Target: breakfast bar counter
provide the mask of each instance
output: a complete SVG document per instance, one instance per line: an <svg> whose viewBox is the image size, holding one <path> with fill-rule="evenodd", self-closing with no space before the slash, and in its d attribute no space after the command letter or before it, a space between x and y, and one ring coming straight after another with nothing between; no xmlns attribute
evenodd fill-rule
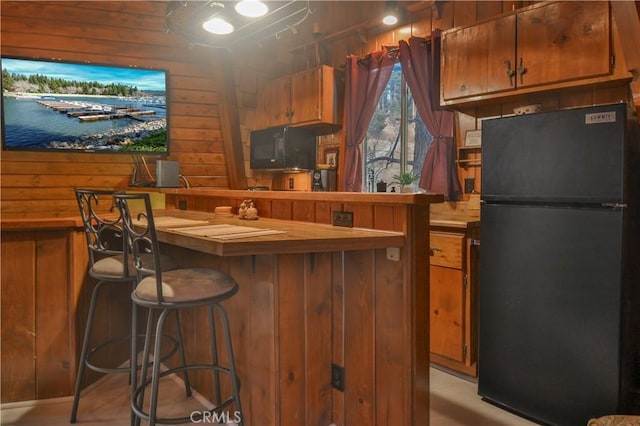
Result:
<svg viewBox="0 0 640 426"><path fill-rule="evenodd" d="M216 268L231 274L240 285L240 292L224 304L230 316L234 344L241 382L241 394L247 425L387 425L391 423L410 425L428 425L429 401L429 308L429 204L442 201L442 196L434 194L369 194L182 190L165 190L167 210L157 214L209 221L200 225L202 232L159 226L163 249L182 266ZM229 217L216 217L213 213L217 206L231 206L234 214L244 199L253 199L261 219L253 221ZM239 238L221 239L212 234L211 225L237 226L284 232ZM200 324L206 321L206 312L196 312L185 324L187 340L195 343L188 350L188 356L206 356L205 350L197 346ZM354 228L330 225L333 211L352 212ZM201 377L194 386L207 397L210 382Z"/></svg>

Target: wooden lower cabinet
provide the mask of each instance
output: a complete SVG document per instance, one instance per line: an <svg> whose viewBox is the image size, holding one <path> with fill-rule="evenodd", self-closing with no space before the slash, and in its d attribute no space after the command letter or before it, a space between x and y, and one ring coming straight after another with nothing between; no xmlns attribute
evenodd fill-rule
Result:
<svg viewBox="0 0 640 426"><path fill-rule="evenodd" d="M475 221L454 227L440 227L432 225L430 236L430 362L473 377L477 376L477 301L479 246L479 222Z"/></svg>

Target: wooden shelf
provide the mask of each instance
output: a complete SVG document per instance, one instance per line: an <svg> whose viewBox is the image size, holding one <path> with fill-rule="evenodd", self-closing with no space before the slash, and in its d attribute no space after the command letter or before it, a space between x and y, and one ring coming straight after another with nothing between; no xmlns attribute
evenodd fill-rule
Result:
<svg viewBox="0 0 640 426"><path fill-rule="evenodd" d="M464 167L475 166L481 166L481 160L457 160L457 163Z"/></svg>
<svg viewBox="0 0 640 426"><path fill-rule="evenodd" d="M481 159L477 158L471 159L467 158L467 154L470 152L476 152L481 153L481 146L466 146L462 147L458 147L458 154L456 162L462 167L466 168L467 167L472 167L481 166Z"/></svg>

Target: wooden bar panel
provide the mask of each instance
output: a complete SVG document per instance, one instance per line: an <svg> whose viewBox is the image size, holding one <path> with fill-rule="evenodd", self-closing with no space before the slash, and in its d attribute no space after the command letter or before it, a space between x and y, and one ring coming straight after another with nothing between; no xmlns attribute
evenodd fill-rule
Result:
<svg viewBox="0 0 640 426"><path fill-rule="evenodd" d="M375 278L372 252L344 252L344 307L345 311L344 338L345 400L345 425L375 425L375 392L385 392L375 387L376 375L371 373L376 370L375 345L374 347L376 302L374 288Z"/></svg>
<svg viewBox="0 0 640 426"><path fill-rule="evenodd" d="M303 424L321 426L331 424L331 404L332 388L331 383L327 379L327 367L332 361L331 341L333 332L332 321L333 306L332 301L332 289L330 278L334 269L341 269L332 264L332 253L315 253L306 256L305 301L306 324L305 349L308 360L305 366L307 384L305 394L306 418Z"/></svg>
<svg viewBox="0 0 640 426"><path fill-rule="evenodd" d="M35 366L36 344L36 328L34 306L35 286L27 284L35 281L36 270L35 247L35 238L32 232L24 234L2 232L1 242L1 264L2 280L1 287L2 307L0 311L1 317L1 380L2 386L1 390L2 402L7 402L36 399L36 370Z"/></svg>
<svg viewBox="0 0 640 426"><path fill-rule="evenodd" d="M405 291L402 284L403 267L402 263L386 259L386 250L375 250L375 265L385 265L377 268L374 281L375 303L375 349L376 357L375 361L377 373L375 377L376 395L376 425L388 424L389 419L406 425L411 421L410 414L405 408L411 405L404 391L409 384L403 368L411 354L403 349L403 340L407 337L405 333L405 317L407 313L403 306Z"/></svg>
<svg viewBox="0 0 640 426"><path fill-rule="evenodd" d="M251 272L250 263L254 261L250 258L243 259L245 266L242 271L238 268L231 271L232 275L243 284L240 292L247 294L250 304L250 317L247 327L248 331L244 342L235 348L247 348L246 353L235 355L238 362L244 359L246 368L240 368L240 377L247 377L253 371L263 372L276 371L277 354L274 342L276 338L275 330L278 304L274 303L279 286L275 279L274 256L256 256L255 261L256 267L255 272ZM249 423L281 424L281 418L277 410L278 385L269 374L258 374L252 377L251 386L243 388L242 396L245 407L250 406L249 414L245 414ZM241 327L242 323L231 326ZM260 354L252 357L251 354Z"/></svg>
<svg viewBox="0 0 640 426"><path fill-rule="evenodd" d="M306 326L305 298L306 276L304 269L304 254L278 255L278 291L276 295L276 303L278 315L276 334L279 338L280 343L277 348L278 360L278 377L280 416L280 424L301 424L305 422L306 416L305 394L306 382L305 362L308 355L305 351L305 347L307 331Z"/></svg>
<svg viewBox="0 0 640 426"><path fill-rule="evenodd" d="M51 283L69 283L69 233L57 231L43 231L38 238L36 248L36 278L35 311L36 349L37 399L51 398L68 395L73 388L76 365L71 365L70 342L70 335L68 327L69 306L68 287L61 289Z"/></svg>

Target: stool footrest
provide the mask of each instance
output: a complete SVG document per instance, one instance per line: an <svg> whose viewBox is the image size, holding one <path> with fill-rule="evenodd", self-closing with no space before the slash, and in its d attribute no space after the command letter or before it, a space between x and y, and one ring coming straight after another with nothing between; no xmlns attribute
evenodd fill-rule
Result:
<svg viewBox="0 0 640 426"><path fill-rule="evenodd" d="M191 423L202 418L203 413L218 414L223 410L234 402L235 398L231 395L226 398L219 406L209 409L205 407L196 415L177 418L163 418L157 417L155 422L159 424L176 424ZM181 366L162 371L159 375L158 380L163 377L173 374L190 370L205 369L220 372L231 376L230 369L220 366L216 366L208 364L195 364L193 365ZM138 418L148 421L150 417L148 413L144 411L139 402L140 398L144 393L145 389L152 384L152 378L150 378L136 388L132 395L132 409ZM239 392L240 384L240 379L236 376Z"/></svg>
<svg viewBox="0 0 640 426"><path fill-rule="evenodd" d="M130 366L118 367L105 367L94 364L90 358L103 349L115 344L130 341L130 336L126 335L113 338L109 340L102 342L98 345L90 349L85 362L85 366L90 369L97 372L106 374L111 373L130 373ZM179 347L179 343L177 339L169 335L163 335L161 339L171 341L172 349L161 357L160 361L164 361L168 359L176 353ZM138 334L138 339L144 340L145 336L144 334Z"/></svg>

